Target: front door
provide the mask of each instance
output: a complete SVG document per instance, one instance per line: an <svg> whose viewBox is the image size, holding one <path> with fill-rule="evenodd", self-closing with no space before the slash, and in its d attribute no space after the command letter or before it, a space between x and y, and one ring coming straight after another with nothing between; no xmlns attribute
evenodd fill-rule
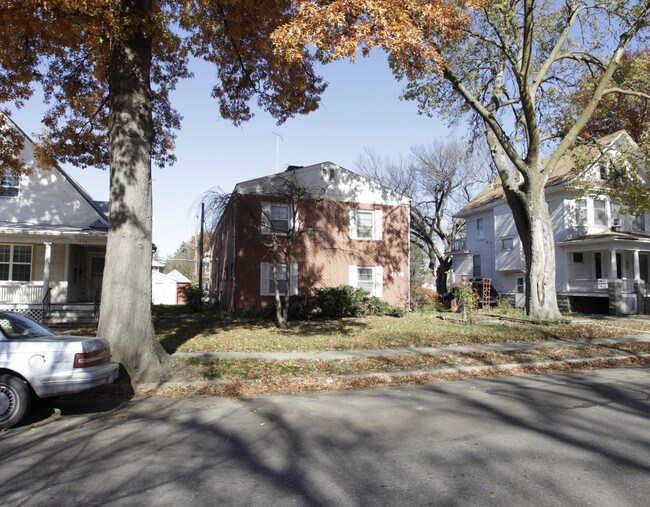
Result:
<svg viewBox="0 0 650 507"><path fill-rule="evenodd" d="M525 277L519 277L515 280L517 281L515 296L515 307L520 308L525 307Z"/></svg>
<svg viewBox="0 0 650 507"><path fill-rule="evenodd" d="M92 300L98 299L101 290L105 258L104 256L94 255L89 256L89 286L88 297Z"/></svg>

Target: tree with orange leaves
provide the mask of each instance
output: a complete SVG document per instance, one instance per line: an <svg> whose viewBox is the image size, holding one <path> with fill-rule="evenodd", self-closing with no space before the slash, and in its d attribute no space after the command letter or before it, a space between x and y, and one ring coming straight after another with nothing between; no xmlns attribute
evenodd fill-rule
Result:
<svg viewBox="0 0 650 507"><path fill-rule="evenodd" d="M44 130L39 136L38 159L45 168L60 162L110 169L110 219L98 333L110 340L114 356L134 379L159 379L167 356L155 337L151 316L152 203L151 198L151 162L161 167L173 163L174 131L180 127L180 116L172 107L169 96L179 79L191 77L188 67L189 54L215 64L218 78L211 93L218 100L221 115L237 124L252 118L250 103L254 99L281 122L294 115L305 114L317 108L325 84L314 73L308 53L302 61L290 64L275 55L269 35L293 14L290 0L226 0L219 2L188 0L181 2L163 0L0 0L0 103L20 106L32 96L34 84L41 85L49 109L43 120ZM17 159L23 144L0 114L4 137L0 143L0 170L17 174L26 170Z"/></svg>
<svg viewBox="0 0 650 507"><path fill-rule="evenodd" d="M453 123L468 117L477 135L486 139L523 246L526 269L526 311L535 318L559 318L555 281L555 250L552 227L545 199L545 185L560 160L572 146L602 98L612 92L609 84L625 52L635 39L641 42L647 37L650 17L650 0L366 0L362 3L351 0L294 0L299 13L291 22L279 28L272 36L280 51L294 62L301 60L304 47L315 46L319 57L326 62L342 58L354 59L359 49L363 55L376 46L388 51L391 65L397 76L408 80L404 97L417 101L424 114L441 114ZM583 108L576 112L565 129L563 105L579 87L583 69L589 72L594 85Z"/></svg>

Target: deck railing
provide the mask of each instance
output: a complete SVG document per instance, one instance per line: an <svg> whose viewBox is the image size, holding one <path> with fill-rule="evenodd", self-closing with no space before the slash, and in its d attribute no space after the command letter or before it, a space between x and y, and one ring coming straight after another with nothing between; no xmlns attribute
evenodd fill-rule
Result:
<svg viewBox="0 0 650 507"><path fill-rule="evenodd" d="M458 252L465 251L466 247L466 239L467 238L464 237L460 238L453 239L452 238L450 247L452 252Z"/></svg>

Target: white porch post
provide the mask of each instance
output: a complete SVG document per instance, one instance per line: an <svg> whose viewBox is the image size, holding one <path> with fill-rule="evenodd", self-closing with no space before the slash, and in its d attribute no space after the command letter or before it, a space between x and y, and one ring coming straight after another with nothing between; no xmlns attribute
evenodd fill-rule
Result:
<svg viewBox="0 0 650 507"><path fill-rule="evenodd" d="M617 269L616 254L616 249L611 249L610 252L610 274L609 278L612 279L617 279L618 277Z"/></svg>
<svg viewBox="0 0 650 507"><path fill-rule="evenodd" d="M43 281L43 287L42 298L45 298L47 292L49 288L50 278L51 253L52 242L44 242L45 250L44 258Z"/></svg>
<svg viewBox="0 0 650 507"><path fill-rule="evenodd" d="M640 280L641 278L640 267L639 254L639 250L634 250L633 253L633 260L634 276L634 280Z"/></svg>

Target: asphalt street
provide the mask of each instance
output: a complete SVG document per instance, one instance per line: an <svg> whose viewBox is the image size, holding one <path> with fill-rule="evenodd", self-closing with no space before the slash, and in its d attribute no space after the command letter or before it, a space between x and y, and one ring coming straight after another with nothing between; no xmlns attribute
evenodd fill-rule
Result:
<svg viewBox="0 0 650 507"><path fill-rule="evenodd" d="M563 374L467 380L406 387L286 396L270 396L241 400L210 397L132 399L62 399L41 405L23 426L0 433L0 499L3 506L86 505L394 505L507 505L575 505L604 506L647 505L650 497L650 366Z"/></svg>

